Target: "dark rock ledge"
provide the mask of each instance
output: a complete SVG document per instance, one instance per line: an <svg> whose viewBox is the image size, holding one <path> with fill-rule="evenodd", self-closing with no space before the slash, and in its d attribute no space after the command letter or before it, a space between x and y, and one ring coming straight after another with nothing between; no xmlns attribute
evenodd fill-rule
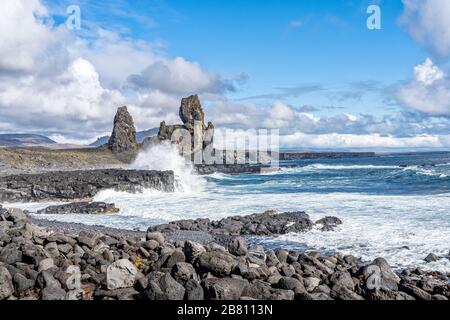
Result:
<svg viewBox="0 0 450 320"><path fill-rule="evenodd" d="M113 169L106 169L102 170L80 171L63 171L38 174L14 175L10 176L0 177L0 202L27 202L50 201L69 201L93 198L99 191L107 189L113 189L119 191L135 192L144 188L148 188L168 192L174 192L174 173L170 171L124 170Z"/></svg>
<svg viewBox="0 0 450 320"><path fill-rule="evenodd" d="M228 217L217 221L212 221L209 219L183 220L173 222L149 228L149 231L157 231L170 234L172 232L181 230L206 232L213 235L236 236L246 235L265 236L269 236L285 234L294 232L297 233L306 232L312 229L315 224L305 212L296 212L278 213L275 211L265 211L267 212L243 216ZM343 222L335 217L327 217L315 222L321 226L323 231L332 231L332 229Z"/></svg>
<svg viewBox="0 0 450 320"><path fill-rule="evenodd" d="M435 272L427 273L418 269L406 270L399 274L394 273L384 259L379 258L367 265L360 265L355 257L338 255L324 256L319 253L306 253L284 250L266 251L260 246L248 246L242 237L233 237L225 247L214 243L204 245L191 241L169 242L162 233L150 231L143 237L109 235L93 230L82 230L77 233L55 231L32 224L20 209L0 209L0 300L136 300L234 300L239 299L284 300L448 300L450 293L447 275Z"/></svg>
<svg viewBox="0 0 450 320"><path fill-rule="evenodd" d="M50 206L44 209L38 210L36 214L87 214L91 215L100 214L110 214L119 212L119 208L115 208L115 204L111 204L102 202L76 202L72 203L60 205Z"/></svg>

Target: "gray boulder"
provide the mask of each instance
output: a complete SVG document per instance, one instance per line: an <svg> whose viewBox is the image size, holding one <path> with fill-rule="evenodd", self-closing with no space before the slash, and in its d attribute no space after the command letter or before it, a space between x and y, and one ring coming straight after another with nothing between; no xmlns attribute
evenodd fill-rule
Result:
<svg viewBox="0 0 450 320"><path fill-rule="evenodd" d="M248 251L246 242L244 238L240 237L236 237L229 241L228 249L230 253L236 256L242 256L246 255Z"/></svg>
<svg viewBox="0 0 450 320"><path fill-rule="evenodd" d="M198 243L191 241L186 241L184 247L184 251L187 261L192 263L200 256L204 253L206 252L206 250L204 246Z"/></svg>
<svg viewBox="0 0 450 320"><path fill-rule="evenodd" d="M208 279L203 282L203 287L204 285L206 295L206 299L211 300L237 300L241 297L243 292L245 288L248 284L248 281L240 279L230 278L222 278L218 279Z"/></svg>
<svg viewBox="0 0 450 320"><path fill-rule="evenodd" d="M430 253L424 260L428 263L435 262L441 259L440 258L440 257L433 253Z"/></svg>
<svg viewBox="0 0 450 320"><path fill-rule="evenodd" d="M189 300L204 300L204 292L203 288L199 282L195 280L192 279L187 281L185 285L186 295L186 299Z"/></svg>
<svg viewBox="0 0 450 320"><path fill-rule="evenodd" d="M23 275L19 273L16 273L13 278L15 287L17 292L20 293L21 293L33 288L35 284L35 281L31 279L28 279Z"/></svg>
<svg viewBox="0 0 450 320"><path fill-rule="evenodd" d="M22 253L19 249L17 245L14 243L10 243L3 248L0 253L0 262L4 262L6 264L11 265L22 261Z"/></svg>
<svg viewBox="0 0 450 320"><path fill-rule="evenodd" d="M315 224L318 224L322 226L321 231L333 231L337 226L342 224L342 222L339 218L335 217L328 216L326 217L321 219L315 222Z"/></svg>
<svg viewBox="0 0 450 320"><path fill-rule="evenodd" d="M173 267L171 271L173 278L177 281L182 284L185 284L188 280L196 278L196 273L194 268L191 264L184 262L177 262Z"/></svg>
<svg viewBox="0 0 450 320"><path fill-rule="evenodd" d="M107 271L107 286L109 290L131 287L134 285L138 271L136 267L128 260L122 259L115 262L108 266Z"/></svg>
<svg viewBox="0 0 450 320"><path fill-rule="evenodd" d="M385 259L381 258L376 258L371 264L363 268L362 274L366 280L365 283L365 287L370 290L379 289L383 289L387 291L398 291L398 283L400 282L400 278L394 273L389 265Z"/></svg>
<svg viewBox="0 0 450 320"><path fill-rule="evenodd" d="M14 292L14 288L11 275L8 270L4 267L0 265L0 300L4 300L10 297Z"/></svg>
<svg viewBox="0 0 450 320"><path fill-rule="evenodd" d="M205 272L211 272L219 276L226 276L230 275L233 269L237 264L233 256L228 253L216 250L202 253L197 261L199 269Z"/></svg>
<svg viewBox="0 0 450 320"><path fill-rule="evenodd" d="M355 284L349 272L343 271L337 271L331 275L329 279L331 284L341 286L353 291L355 288Z"/></svg>

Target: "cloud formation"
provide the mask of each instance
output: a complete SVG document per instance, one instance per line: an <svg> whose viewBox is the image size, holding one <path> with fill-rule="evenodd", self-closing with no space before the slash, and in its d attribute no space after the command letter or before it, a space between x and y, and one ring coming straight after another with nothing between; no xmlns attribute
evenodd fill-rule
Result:
<svg viewBox="0 0 450 320"><path fill-rule="evenodd" d="M429 59L425 59L427 60L422 64L417 65L414 69L414 76L412 80L398 87L396 94L398 101L405 106L433 116L450 116L450 80L444 72Z"/></svg>
<svg viewBox="0 0 450 320"><path fill-rule="evenodd" d="M67 29L65 25L55 25L48 10L40 0L3 0L0 9L1 16L0 25L0 115L0 129L6 131L54 132L77 135L81 138L92 137L109 131L114 113L118 106L127 104L135 116L138 127L145 129L157 126L162 119L177 121L176 112L181 97L188 94L199 93L220 94L227 91L235 90L235 81L240 81L242 77L228 80L213 72L204 70L200 64L180 57L172 59L154 49L150 43L125 37L114 32L90 26L86 30L76 33Z"/></svg>
<svg viewBox="0 0 450 320"><path fill-rule="evenodd" d="M402 0L404 7L404 11L402 15L399 19L400 23L407 29L412 38L424 47L430 50L437 56L444 57L450 55L450 2L446 0Z"/></svg>

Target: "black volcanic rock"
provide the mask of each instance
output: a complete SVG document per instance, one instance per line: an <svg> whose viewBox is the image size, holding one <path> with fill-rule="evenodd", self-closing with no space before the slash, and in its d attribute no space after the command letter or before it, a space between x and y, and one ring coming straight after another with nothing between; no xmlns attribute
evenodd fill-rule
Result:
<svg viewBox="0 0 450 320"><path fill-rule="evenodd" d="M124 170L112 169L105 169L103 170L79 171L69 171L51 172L39 174L19 175L0 177L0 201L9 202L30 201L65 200L63 201L91 198L102 190L109 189L131 192L139 191L145 188L154 189L167 192L174 192L174 173L170 171Z"/></svg>
<svg viewBox="0 0 450 320"><path fill-rule="evenodd" d="M220 300L332 300L448 300L450 294L447 275L439 272L427 272L416 269L405 269L398 277L384 259L378 258L368 265L338 253L323 255L319 252L304 252L282 249L266 251L263 246L252 246L245 250L236 250L235 243L228 246L232 251L215 243L204 245L191 241L167 241L162 234L155 232L147 234L147 239L137 234L122 234L123 230L105 229L97 226L69 227L44 227L36 225L21 209L3 209L0 204L0 300ZM301 214L285 214L286 219L301 219Z"/></svg>
<svg viewBox="0 0 450 320"><path fill-rule="evenodd" d="M113 204L101 202L76 202L72 203L61 205L50 206L44 209L38 210L36 214L101 214L116 213L120 210Z"/></svg>
<svg viewBox="0 0 450 320"><path fill-rule="evenodd" d="M293 232L305 232L311 230L313 223L305 212L299 212L277 213L273 211L267 211L267 212L245 216L238 216L226 218L218 221L211 221L208 219L186 220L172 222L168 224L152 227L147 231L171 232L175 230L184 230L208 232L215 235L233 236L244 235L278 235Z"/></svg>
<svg viewBox="0 0 450 320"><path fill-rule="evenodd" d="M136 138L136 131L132 117L129 113L126 106L118 108L114 121L114 125L112 133L108 143L108 147L115 153L130 151L136 151L139 147Z"/></svg>

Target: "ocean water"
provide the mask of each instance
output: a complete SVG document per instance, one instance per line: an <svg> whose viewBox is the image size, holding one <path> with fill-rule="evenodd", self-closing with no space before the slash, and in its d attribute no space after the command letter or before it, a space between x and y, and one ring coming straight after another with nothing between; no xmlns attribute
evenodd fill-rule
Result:
<svg viewBox="0 0 450 320"><path fill-rule="evenodd" d="M148 190L140 194L131 194L107 190L97 195L95 200L115 203L121 210L120 214L96 216L74 215L45 216L46 219L102 225L121 228L145 230L151 225L182 219L208 218L219 219L227 216L252 214L267 210L288 211L306 211L313 220L326 216L338 216L344 223L333 232L322 232L316 229L304 234L289 234L272 238L258 238L252 239L271 247L283 247L331 252L335 251L360 257L365 261L370 261L380 256L386 258L391 265L397 268L419 266L426 269L450 272L450 261L446 258L427 264L423 259L431 252L444 256L449 255L450 245L450 153L399 155L387 155L370 158L317 160L282 163L280 171L265 174L253 175L244 174L235 176L219 174L202 177L193 175L181 160L174 155L170 161L161 161L161 157L154 150L139 157L133 167L149 169L174 169L178 177L179 190L174 193L162 193ZM21 204L22 208L34 211L51 203ZM166 153L170 150L158 150Z"/></svg>

